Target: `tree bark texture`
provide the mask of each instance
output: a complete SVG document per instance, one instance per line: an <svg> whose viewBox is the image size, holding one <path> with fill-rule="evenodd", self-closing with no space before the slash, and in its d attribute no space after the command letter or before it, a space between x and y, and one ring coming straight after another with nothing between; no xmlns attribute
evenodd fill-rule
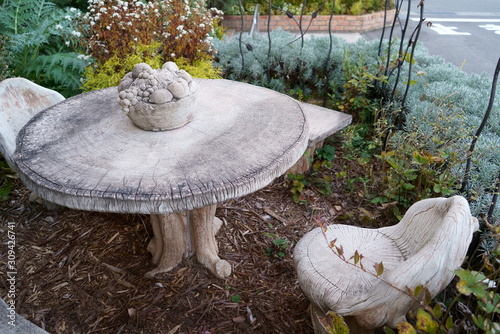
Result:
<svg viewBox="0 0 500 334"><path fill-rule="evenodd" d="M175 268L183 259L196 254L198 261L218 277L223 278L228 277L231 272L231 267L228 262L220 259L218 255L218 247L215 239L215 235L221 226L222 222L215 215L216 205L206 207L181 213L165 214L158 215L152 213L151 220L154 236L147 247L148 251L152 253L153 258L152 262L158 266L155 269L145 274L150 277L167 272Z"/></svg>

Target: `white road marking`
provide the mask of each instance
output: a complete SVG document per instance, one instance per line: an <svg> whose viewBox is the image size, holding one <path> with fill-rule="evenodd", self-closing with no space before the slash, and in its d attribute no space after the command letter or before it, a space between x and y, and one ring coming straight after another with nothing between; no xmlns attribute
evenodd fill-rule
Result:
<svg viewBox="0 0 500 334"><path fill-rule="evenodd" d="M437 32L438 34L443 35L471 35L470 33L464 32L458 32L454 30L459 28L455 27L447 27L438 23L434 23L429 28Z"/></svg>
<svg viewBox="0 0 500 334"><path fill-rule="evenodd" d="M500 25L488 24L486 25L481 25L478 27L488 30L496 32L494 33L500 35Z"/></svg>
<svg viewBox="0 0 500 334"><path fill-rule="evenodd" d="M425 18L426 23L427 22L447 22L468 23L500 23L500 19L489 19L469 18ZM412 21L420 21L420 19L418 18L411 18Z"/></svg>

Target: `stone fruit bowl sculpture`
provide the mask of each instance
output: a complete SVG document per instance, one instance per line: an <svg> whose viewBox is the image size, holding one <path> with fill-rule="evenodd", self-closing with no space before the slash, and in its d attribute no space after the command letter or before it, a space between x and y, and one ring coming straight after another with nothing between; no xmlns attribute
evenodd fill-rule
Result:
<svg viewBox="0 0 500 334"><path fill-rule="evenodd" d="M118 97L117 101L123 111L132 121L135 125L144 130L153 131L160 131L176 129L188 123L192 120L195 109L198 85L186 71L180 70L174 62L167 62L158 70L153 70L147 63L140 63L134 66L133 70L125 75L118 87Z"/></svg>

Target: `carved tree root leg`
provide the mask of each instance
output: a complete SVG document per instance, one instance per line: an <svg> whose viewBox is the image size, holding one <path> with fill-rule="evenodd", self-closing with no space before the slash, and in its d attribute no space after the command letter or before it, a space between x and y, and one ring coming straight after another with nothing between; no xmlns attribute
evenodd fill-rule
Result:
<svg viewBox="0 0 500 334"><path fill-rule="evenodd" d="M324 141L321 141L312 146L308 146L305 152L302 156L285 174L285 175L290 173L293 174L303 174L309 170L311 166L311 161L313 160L316 148L317 149L323 147L323 145Z"/></svg>
<svg viewBox="0 0 500 334"><path fill-rule="evenodd" d="M160 215L151 215L151 220L154 236L148 245L147 250L152 253L153 259L153 263L157 264L157 268L145 274L148 277L152 277L157 274L168 272L174 268L185 258L193 255L196 253L198 261L201 263L217 276L223 278L229 276L231 272L230 264L226 261L222 260L218 257L218 248L216 243L215 236L222 224L221 220L215 217L215 212L216 206L214 205L183 213L179 213Z"/></svg>
<svg viewBox="0 0 500 334"><path fill-rule="evenodd" d="M145 274L150 278L157 274L167 272L175 268L185 257L190 256L186 236L187 231L186 216L184 213L173 213L175 214L156 215L154 214L149 217L152 225L154 235L147 247L147 250L152 253L152 262L158 266L155 269Z"/></svg>
<svg viewBox="0 0 500 334"><path fill-rule="evenodd" d="M189 219L193 233L195 250L198 261L210 270L215 275L220 278L228 277L231 273L231 267L228 262L219 258L218 253L218 247L215 239L216 227L214 223L216 205L190 211L189 214Z"/></svg>

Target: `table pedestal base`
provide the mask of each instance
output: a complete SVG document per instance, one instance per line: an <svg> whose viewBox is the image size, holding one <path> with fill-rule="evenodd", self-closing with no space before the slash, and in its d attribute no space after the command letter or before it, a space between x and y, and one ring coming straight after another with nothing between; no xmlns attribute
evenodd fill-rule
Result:
<svg viewBox="0 0 500 334"><path fill-rule="evenodd" d="M183 259L196 254L198 261L206 267L214 274L218 277L223 278L228 277L231 273L231 267L228 262L219 258L218 253L218 247L215 239L215 235L223 223L215 215L216 205L210 206L192 210L184 213L162 214L163 215L153 214L150 217L154 236L148 245L147 250L152 253L153 259L153 263L158 264L156 268L146 273L146 276L152 277L158 274L167 272L175 268Z"/></svg>

